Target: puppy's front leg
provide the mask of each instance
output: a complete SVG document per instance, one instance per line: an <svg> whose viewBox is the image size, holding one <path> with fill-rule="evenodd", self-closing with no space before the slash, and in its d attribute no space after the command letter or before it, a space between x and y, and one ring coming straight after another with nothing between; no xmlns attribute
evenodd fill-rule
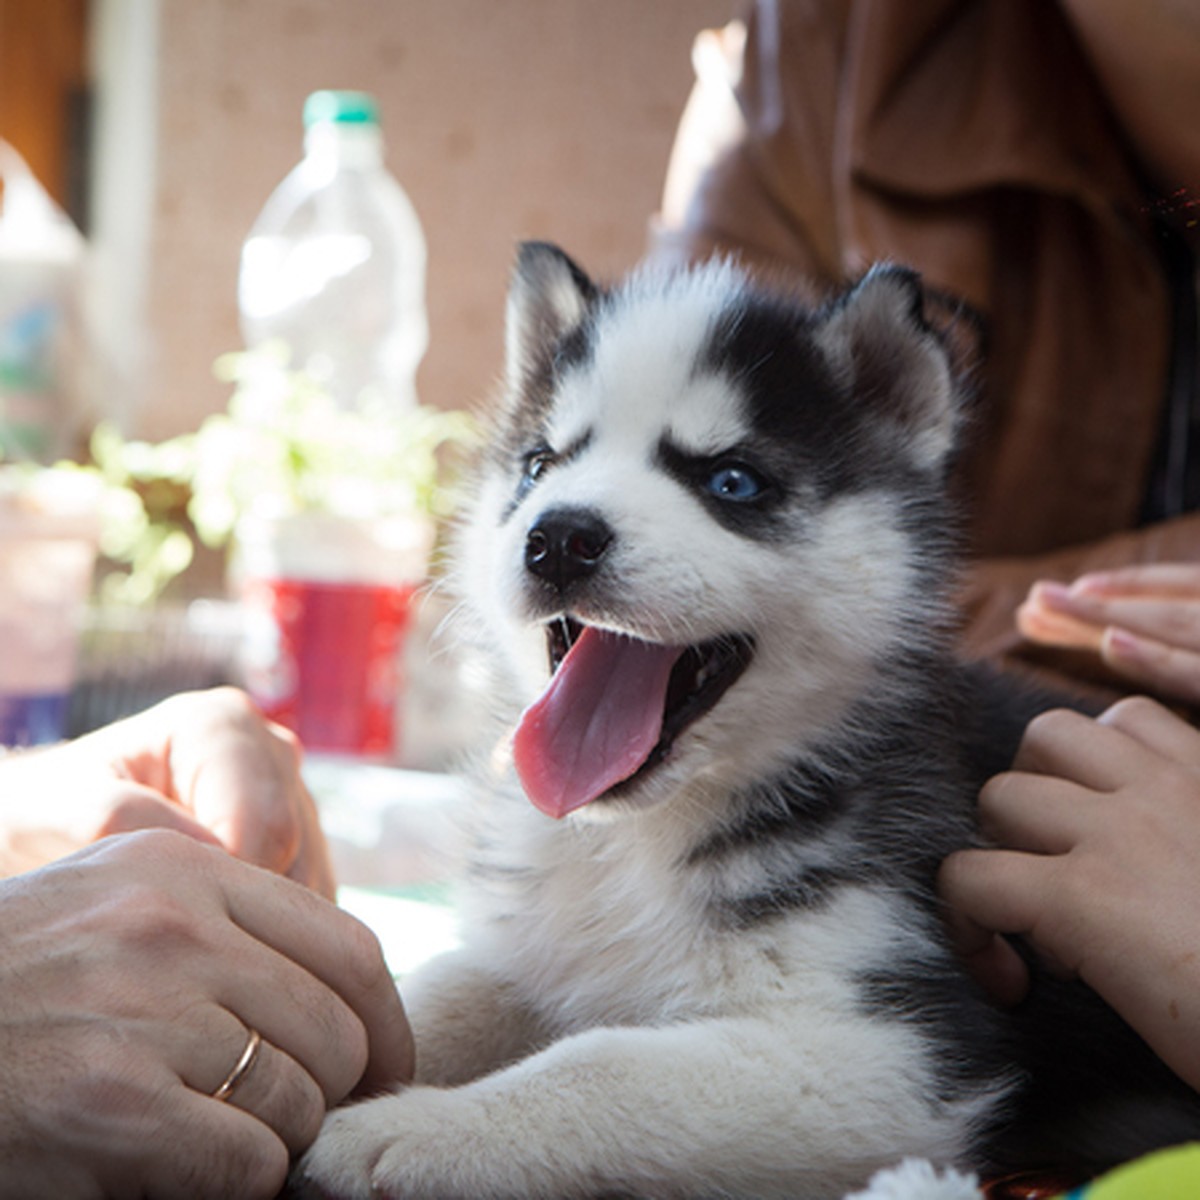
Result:
<svg viewBox="0 0 1200 1200"><path fill-rule="evenodd" d="M444 1086L465 1083L529 1055L550 1040L550 1034L537 1014L517 994L512 985L480 966L465 949L437 956L402 983L401 990L417 1044L417 1082Z"/></svg>
<svg viewBox="0 0 1200 1200"><path fill-rule="evenodd" d="M981 1116L979 1103L929 1105L935 1091L918 1041L904 1030L839 1015L838 1021L712 1020L661 1028L601 1028L573 1036L495 1074L457 1088L418 1087L334 1112L301 1166L300 1175L327 1196L493 1200L578 1200L614 1192L654 1198L717 1196L821 1199L837 1196L865 1180L874 1169L912 1153L949 1161L963 1157L971 1124Z"/></svg>

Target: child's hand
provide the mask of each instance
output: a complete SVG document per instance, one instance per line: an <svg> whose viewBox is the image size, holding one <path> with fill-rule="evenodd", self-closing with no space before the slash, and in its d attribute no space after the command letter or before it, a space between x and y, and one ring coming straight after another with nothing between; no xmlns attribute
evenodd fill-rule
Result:
<svg viewBox="0 0 1200 1200"><path fill-rule="evenodd" d="M1058 972L1077 975L1103 996L1183 1079L1200 1089L1200 732L1152 701L1140 698L1120 702L1096 720L1066 710L1047 713L1030 724L1012 770L989 781L980 796L981 824L997 848L961 851L945 860L939 882L958 944L980 980L1004 1002L1018 1001L1028 981L1024 966L999 934L1019 934Z"/></svg>
<svg viewBox="0 0 1200 1200"><path fill-rule="evenodd" d="M1051 582L1036 583L1017 614L1017 625L1026 637L1044 644L1095 650L1112 670L1139 686L1163 695L1200 703L1200 563L1146 565L1084 575L1069 586Z"/></svg>

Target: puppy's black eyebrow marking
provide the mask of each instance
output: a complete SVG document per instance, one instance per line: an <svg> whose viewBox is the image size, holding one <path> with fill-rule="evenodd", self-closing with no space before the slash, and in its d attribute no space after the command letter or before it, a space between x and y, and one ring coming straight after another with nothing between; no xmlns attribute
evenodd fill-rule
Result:
<svg viewBox="0 0 1200 1200"><path fill-rule="evenodd" d="M553 452L555 464L564 464L572 462L588 449L593 439L594 431L592 427L588 427L582 434L571 442L561 451Z"/></svg>
<svg viewBox="0 0 1200 1200"><path fill-rule="evenodd" d="M734 445L714 454L689 452L665 435L655 447L654 458L658 466L699 499L711 516L727 529L761 541L778 541L786 534L780 516L788 497L779 472L750 446ZM734 505L721 501L708 492L705 483L712 470L724 461L741 461L761 475L766 485L760 496L743 504Z"/></svg>

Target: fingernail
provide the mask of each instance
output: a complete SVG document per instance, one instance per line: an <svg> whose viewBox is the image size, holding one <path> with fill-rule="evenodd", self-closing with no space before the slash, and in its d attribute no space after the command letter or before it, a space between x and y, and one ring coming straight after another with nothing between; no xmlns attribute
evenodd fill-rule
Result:
<svg viewBox="0 0 1200 1200"><path fill-rule="evenodd" d="M1091 572L1078 577L1069 588L1070 592L1077 595L1100 593L1107 591L1111 585L1112 575L1107 572Z"/></svg>
<svg viewBox="0 0 1200 1200"><path fill-rule="evenodd" d="M1123 629L1116 627L1112 627L1106 632L1105 639L1109 653L1115 657L1140 660L1146 657L1148 647L1145 640Z"/></svg>
<svg viewBox="0 0 1200 1200"><path fill-rule="evenodd" d="M1124 629L1113 627L1107 631L1102 654L1108 661L1119 660L1127 665L1136 666L1142 669L1161 669L1169 662L1172 652L1169 647L1153 639L1136 635Z"/></svg>
<svg viewBox="0 0 1200 1200"><path fill-rule="evenodd" d="M1051 609L1062 609L1074 612L1077 606L1070 588L1060 583L1053 581L1038 582L1034 588L1034 598Z"/></svg>

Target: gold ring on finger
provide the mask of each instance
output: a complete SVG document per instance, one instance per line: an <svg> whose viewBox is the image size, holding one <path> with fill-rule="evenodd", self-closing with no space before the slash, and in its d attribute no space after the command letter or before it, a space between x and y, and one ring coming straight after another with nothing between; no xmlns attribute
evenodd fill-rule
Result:
<svg viewBox="0 0 1200 1200"><path fill-rule="evenodd" d="M233 1068L221 1083L211 1094L212 1098L219 1101L226 1101L253 1066L262 1045L262 1038L258 1031L251 1027L247 1042Z"/></svg>

